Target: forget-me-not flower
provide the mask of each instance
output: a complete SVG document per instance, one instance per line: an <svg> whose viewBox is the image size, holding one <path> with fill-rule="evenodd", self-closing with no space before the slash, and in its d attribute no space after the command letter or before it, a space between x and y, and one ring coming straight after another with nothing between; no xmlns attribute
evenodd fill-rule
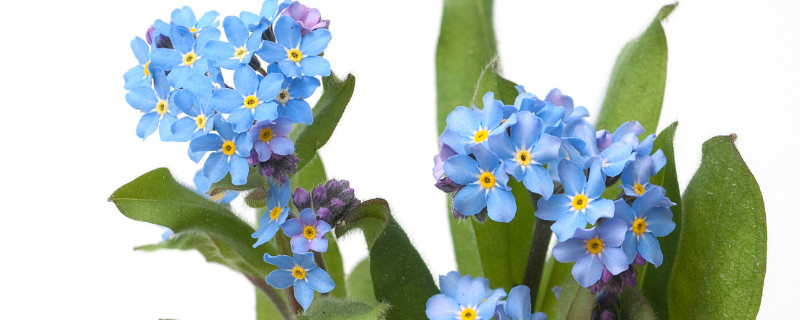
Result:
<svg viewBox="0 0 800 320"><path fill-rule="evenodd" d="M314 261L313 253L312 252L294 254L294 258L284 255L276 256L272 256L268 254L264 255L264 261L279 268L266 276L266 282L270 285L278 289L284 289L293 286L295 299L304 309L308 309L314 297L314 291L322 293L330 292L335 287L335 283L327 273L323 269L318 267Z"/></svg>
<svg viewBox="0 0 800 320"><path fill-rule="evenodd" d="M243 21L235 16L228 16L223 21L223 27L228 41L211 41L204 47L204 54L213 60L215 65L227 69L234 70L243 65L247 65L250 62L253 55L261 46L262 40L262 34L269 25L262 25L251 34Z"/></svg>
<svg viewBox="0 0 800 320"><path fill-rule="evenodd" d="M555 260L563 263L575 261L571 274L582 287L589 287L601 279L604 268L614 275L621 273L629 268L628 259L621 246L625 237L626 223L615 218L604 222L600 226L590 229L577 229L569 240L556 244L552 253Z"/></svg>
<svg viewBox="0 0 800 320"><path fill-rule="evenodd" d="M278 109L279 115L289 118L294 123L312 124L313 120L311 106L304 100L311 96L320 84L319 80L314 77L304 76L297 78L285 78L280 90L273 100L278 104Z"/></svg>
<svg viewBox="0 0 800 320"><path fill-rule="evenodd" d="M280 155L286 155L294 152L294 145L291 140L286 136L292 129L292 121L284 117L280 117L273 121L262 121L255 124L248 132L253 142L254 148L258 156L258 162L267 162L273 153Z"/></svg>
<svg viewBox="0 0 800 320"><path fill-rule="evenodd" d="M459 106L446 117L447 127L440 137L440 141L446 144L460 154L468 153L466 148L479 144L487 145L488 136L504 133L506 128L516 122L516 115L512 114L508 119L504 119L504 106L501 101L495 100L492 92L487 92L483 98L483 109L478 109L474 107L471 109L463 106Z"/></svg>
<svg viewBox="0 0 800 320"><path fill-rule="evenodd" d="M501 161L497 156L482 145L476 145L470 148L475 159L466 154L459 154L448 159L444 165L444 173L453 181L464 186L455 195L453 205L455 209L462 214L467 216L479 213L483 208L487 208L488 214L491 219L500 222L510 222L514 217L517 209L515 200L510 187L507 186L508 178L501 165Z"/></svg>
<svg viewBox="0 0 800 320"><path fill-rule="evenodd" d="M259 221L259 227L255 232L251 234L251 238L256 238L257 242L252 246L255 248L272 239L287 218L289 213L289 204L291 192L290 184L288 181L284 184L280 185L268 179L270 187L268 193L266 202L267 206L267 211L263 212Z"/></svg>
<svg viewBox="0 0 800 320"><path fill-rule="evenodd" d="M623 199L615 201L615 218L624 221L628 227L622 247L628 258L629 265L636 257L638 252L642 258L657 267L663 262L663 255L660 246L656 237L664 237L673 231L676 225L672 220L672 214L669 208L658 205L666 198L659 189L650 189L634 201L631 208Z"/></svg>
<svg viewBox="0 0 800 320"><path fill-rule="evenodd" d="M133 107L145 113L141 118L136 128L136 133L138 137L144 139L154 132L159 128L159 134L162 141L172 141L172 135L171 126L177 120L178 108L173 107L174 97L171 93L170 83L162 70L155 67L151 69L154 79L154 83L153 87L134 87L126 95L126 101Z"/></svg>
<svg viewBox="0 0 800 320"><path fill-rule="evenodd" d="M469 320L482 319L490 319L494 314L498 301L507 295L503 289L487 290L485 281L474 279L470 276L465 276L458 279L454 286L442 287L442 293L433 296L429 298L426 304L426 314L429 319L434 320L440 320L463 319Z"/></svg>
<svg viewBox="0 0 800 320"><path fill-rule="evenodd" d="M232 183L236 185L242 185L246 183L249 170L249 166L246 158L249 156L253 146L253 143L249 136L244 132L238 134L233 131L231 124L227 122L220 117L216 117L214 125L216 132L200 136L191 140L190 145L191 152L213 152L206 160L204 164L203 171L205 175L212 183L220 180L229 172L231 173Z"/></svg>
<svg viewBox="0 0 800 320"><path fill-rule="evenodd" d="M235 89L223 88L215 90L210 100L218 112L230 114L227 119L232 125L235 132L245 132L252 126L254 120L258 121L273 120L278 117L277 104L271 100L279 93L283 79L283 75L274 73L268 75L259 81L258 77L253 69L248 66L240 66L234 73L234 81Z"/></svg>
<svg viewBox="0 0 800 320"><path fill-rule="evenodd" d="M328 243L325 233L329 232L331 228L329 224L321 220L317 220L315 212L311 208L306 208L301 211L298 218L291 219L283 224L282 228L286 236L291 237L292 252L297 253L307 252L309 249L318 252L323 252L327 251Z"/></svg>
<svg viewBox="0 0 800 320"><path fill-rule="evenodd" d="M274 26L274 30L277 42L265 41L257 54L265 61L271 63L278 63L281 70L286 76L295 78L303 75L312 76L330 76L330 65L327 60L319 56L327 47L332 34L326 29L318 29L305 36L301 36L300 28L290 16L280 16Z"/></svg>

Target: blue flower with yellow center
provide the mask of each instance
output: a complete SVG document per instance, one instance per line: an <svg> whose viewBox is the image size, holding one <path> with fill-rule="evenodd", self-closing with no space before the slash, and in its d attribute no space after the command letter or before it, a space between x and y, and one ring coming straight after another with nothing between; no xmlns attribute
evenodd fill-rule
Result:
<svg viewBox="0 0 800 320"><path fill-rule="evenodd" d="M243 22L247 24L249 29L253 30L260 24L265 24L269 25L273 23L278 14L288 7L292 1L288 0L279 1L277 0L265 0L262 4L261 10L259 14L243 11L241 12L239 17Z"/></svg>
<svg viewBox="0 0 800 320"><path fill-rule="evenodd" d="M128 70L124 75L125 85L125 89L129 90L135 87L147 87L152 86L152 76L149 69L151 49L143 39L137 37L132 40L130 45L135 57L138 61L138 65Z"/></svg>
<svg viewBox="0 0 800 320"><path fill-rule="evenodd" d="M299 217L285 222L282 227L284 234L291 238L292 253L302 253L311 250L318 252L323 252L327 251L328 243L325 233L329 232L331 228L329 224L321 220L317 220L316 214L311 208L306 208L300 212Z"/></svg>
<svg viewBox="0 0 800 320"><path fill-rule="evenodd" d="M483 96L483 109L478 109L474 107L470 109L463 106L459 106L452 112L448 116L446 121L447 127L440 137L440 141L446 144L460 154L467 153L466 148L479 144L486 145L489 136L505 132L505 129L516 122L516 115L512 114L508 119L504 119L504 105L499 101L494 99L493 93L489 92Z"/></svg>
<svg viewBox="0 0 800 320"><path fill-rule="evenodd" d="M294 152L294 143L286 136L292 129L292 121L284 117L280 117L273 121L264 121L256 123L248 132L254 144L254 149L257 154L259 162L265 162L270 159L271 155L274 153L278 155L286 155Z"/></svg>
<svg viewBox="0 0 800 320"><path fill-rule="evenodd" d="M181 89L175 93L174 104L187 115L179 119L171 126L174 141L185 142L202 135L210 133L213 128L214 119L220 115L216 114L207 97L205 98L199 97L189 90L185 89Z"/></svg>
<svg viewBox="0 0 800 320"><path fill-rule="evenodd" d="M572 162L565 159L558 164L559 176L565 193L552 195L549 199L540 199L537 203L538 208L534 215L542 220L557 221L550 227L561 243L571 237L576 229L585 227L587 223L593 225L601 218L611 218L614 213L614 206L613 201L600 198L605 188L605 178L600 169L600 163L596 162L591 165L587 179L582 169Z"/></svg>
<svg viewBox="0 0 800 320"><path fill-rule="evenodd" d="M564 140L566 140L580 152L587 159L583 165L584 170L592 163L596 162L600 163L603 174L612 177L618 176L629 162L633 161L636 155L634 152L634 146L624 139L618 141L614 141L602 150L598 148L597 134L594 129L589 125L582 124L575 126L571 137L565 137Z"/></svg>
<svg viewBox="0 0 800 320"><path fill-rule="evenodd" d="M269 180L270 189L268 191L266 202L267 206L267 210L262 213L259 222L259 228L251 234L251 238L256 238L257 242L252 246L255 248L271 240L286 220L289 214L289 204L291 193L290 183L288 181L281 185Z"/></svg>
<svg viewBox="0 0 800 320"><path fill-rule="evenodd" d="M492 220L500 222L510 222L514 217L517 209L515 200L510 188L507 186L508 178L501 165L501 161L497 156L482 145L476 145L470 148L474 158L466 154L460 154L449 158L444 165L444 173L453 181L464 186L455 195L453 205L456 211L468 216L479 213L483 208L487 208L488 215Z"/></svg>
<svg viewBox="0 0 800 320"><path fill-rule="evenodd" d="M506 296L505 290L501 289L492 290L488 289L488 283L480 279L474 279L470 276L466 276L462 277L456 281L450 281L451 275L458 276L451 272L446 279L448 282L442 285L441 294L437 294L429 298L426 304L426 316L432 320L447 320L458 319L465 320L490 319L494 314L499 300Z"/></svg>
<svg viewBox="0 0 800 320"><path fill-rule="evenodd" d="M126 101L133 107L145 113L141 118L137 125L136 132L137 136L144 139L159 129L159 134L162 141L172 141L172 135L171 126L177 120L178 108L174 107L174 97L171 93L170 83L161 69L157 68L151 68L154 79L154 83L153 87L134 87L126 95Z"/></svg>
<svg viewBox="0 0 800 320"><path fill-rule="evenodd" d="M295 78L303 76L330 76L330 65L327 60L319 56L327 47L331 37L329 30L325 29L318 29L305 36L301 36L301 29L290 16L280 16L274 26L276 42L267 41L263 43L262 48L255 53L265 61L271 63L278 63L282 73L289 77Z"/></svg>
<svg viewBox="0 0 800 320"><path fill-rule="evenodd" d="M294 254L294 258L284 255L276 256L272 256L268 254L264 255L264 261L279 268L273 271L264 278L268 284L278 289L284 289L293 286L295 299L304 309L308 309L314 297L314 291L322 293L330 292L335 287L335 283L327 273L322 269L318 267L314 261L313 253L312 252Z"/></svg>
<svg viewBox="0 0 800 320"><path fill-rule="evenodd" d="M230 114L227 119L233 126L234 132L244 132L250 129L254 121L275 120L278 116L277 104L271 100L279 93L283 79L283 75L274 73L268 75L259 81L258 77L253 69L248 66L240 66L234 73L234 81L235 89L221 88L215 91L210 99L213 106L221 113Z"/></svg>
<svg viewBox="0 0 800 320"><path fill-rule="evenodd" d="M558 158L560 143L559 139L544 132L545 126L543 120L528 111L522 111L516 114L517 122L509 127L510 136L503 133L489 137L489 146L503 161L504 170L524 184L529 191L541 194L545 200L552 195L554 185L551 178L542 165L554 161Z"/></svg>
<svg viewBox="0 0 800 320"><path fill-rule="evenodd" d="M188 28L172 24L170 27L170 40L174 49L162 48L156 48L151 55L151 60L153 65L170 72L169 79L176 87L183 87L184 82L193 74L204 75L208 70L208 66L207 59L202 54L204 46L211 40L218 40L220 36L220 32L215 28L207 28L200 32L195 36Z"/></svg>
<svg viewBox="0 0 800 320"><path fill-rule="evenodd" d="M273 101L277 103L279 115L289 118L294 123L312 124L313 120L312 111L310 105L304 100L313 94L320 84L319 80L314 77L304 76L297 78L285 78L280 91L275 97Z"/></svg>
<svg viewBox="0 0 800 320"><path fill-rule="evenodd" d="M251 34L243 21L235 16L227 16L223 22L223 26L228 42L218 41L210 41L205 47L203 52L205 56L211 58L215 65L227 69L233 70L250 62L253 55L261 46L262 40L262 33L267 29L268 25L261 26Z"/></svg>
<svg viewBox="0 0 800 320"><path fill-rule="evenodd" d="M203 167L203 173L212 183L221 180L226 174L230 172L232 179L232 183L236 185L242 185L246 183L249 170L249 166L246 158L249 156L253 146L253 143L247 133L235 133L232 128L231 124L225 121L220 117L216 117L214 125L215 133L211 133L192 139L190 143L190 152L212 152L206 160Z"/></svg>
<svg viewBox="0 0 800 320"><path fill-rule="evenodd" d="M172 11L171 16L172 22L178 26L184 27L190 30L194 35L202 31L209 27L215 28L219 25L219 21L217 19L219 13L215 11L211 11L207 12L198 20L190 7L186 6Z"/></svg>
<svg viewBox="0 0 800 320"><path fill-rule="evenodd" d="M619 187L623 189L624 193L628 196L638 197L642 195L647 191L651 189L659 189L663 194L665 191L662 187L650 183L650 178L656 174L662 168L655 165L654 157L647 156L645 157L637 157L633 162L629 163L623 171L620 179L622 183ZM664 157L662 153L660 157Z"/></svg>
<svg viewBox="0 0 800 320"><path fill-rule="evenodd" d="M604 268L614 275L621 273L629 268L628 259L621 246L625 237L626 224L622 221L617 219L611 219L604 222L598 227L587 229L578 228L569 240L556 244L552 253L555 260L564 263L575 261L571 274L582 287L589 287L601 279Z"/></svg>
<svg viewBox="0 0 800 320"><path fill-rule="evenodd" d="M660 205L666 199L659 189L650 189L634 201L632 207L622 199L615 201L615 218L624 221L628 227L622 247L628 259L629 265L636 258L637 252L647 261L658 267L663 261L663 255L656 237L664 237L673 231L676 225L672 220L672 214L669 208Z"/></svg>

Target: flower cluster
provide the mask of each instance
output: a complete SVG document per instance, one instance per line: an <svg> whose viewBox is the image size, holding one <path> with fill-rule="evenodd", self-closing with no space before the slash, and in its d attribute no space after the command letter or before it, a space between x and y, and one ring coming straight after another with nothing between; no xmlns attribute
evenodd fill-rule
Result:
<svg viewBox="0 0 800 320"><path fill-rule="evenodd" d="M250 165L257 166L260 172L283 183L294 167L294 144L287 136L294 123L310 124L313 120L310 105L304 100L314 93L321 83L318 77L330 75L330 65L321 55L331 39L327 20L320 20L319 10L308 8L296 2L265 0L260 14L242 12L239 17L229 16L220 20L216 11L207 12L198 20L189 7L173 10L170 22L156 20L143 39L137 37L130 43L138 64L124 74L127 103L143 113L135 132L142 140L157 131L162 141L189 142L188 156L197 163L205 158L203 174L211 182L217 182L230 173L233 183L239 185L246 183ZM232 70L232 79L225 78Z"/></svg>
<svg viewBox="0 0 800 320"><path fill-rule="evenodd" d="M506 297L506 292L502 289L491 290L488 279L480 277L462 276L457 271L451 271L446 275L438 277L441 289L441 293L433 296L427 300L426 313L427 317L432 320L459 319L466 320L483 319L546 320L546 316L542 313L531 314L530 288L523 286L518 286L511 289L505 302L500 300Z"/></svg>
<svg viewBox="0 0 800 320"><path fill-rule="evenodd" d="M559 242L553 249L553 257L560 262L576 262L571 272L580 285L586 287L597 285L596 290L601 290L607 284L620 282L610 278L630 269L632 263L642 264L646 261L658 267L663 259L657 238L668 235L675 227L669 207L674 204L666 196L663 187L650 183L650 179L664 167L666 159L661 150L653 151L654 133L639 141L639 137L645 130L637 121L628 121L612 132L598 131L585 120L589 112L583 107L575 107L571 98L555 88L542 100L518 87L519 94L513 105L505 105L490 92L482 98L483 108L458 106L447 118L447 128L439 138L440 152L434 159L435 165L433 171L439 189L451 194L453 214L458 218L474 216L480 220L483 214L498 222L510 222L517 213L516 201L508 183L510 178L520 181L536 200L535 217L554 222L550 227ZM621 191L617 200L603 199L604 190L619 181Z"/></svg>

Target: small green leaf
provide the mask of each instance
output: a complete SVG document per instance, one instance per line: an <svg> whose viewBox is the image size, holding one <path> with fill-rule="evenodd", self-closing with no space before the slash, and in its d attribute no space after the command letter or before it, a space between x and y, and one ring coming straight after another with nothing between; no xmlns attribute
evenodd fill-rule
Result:
<svg viewBox="0 0 800 320"><path fill-rule="evenodd" d="M250 235L254 229L223 206L207 199L181 185L173 179L168 169L160 168L149 172L124 185L115 191L109 198L125 216L135 220L147 222L171 228L176 235L186 232L204 235L221 250L226 252L225 256L241 256L240 269L252 271L251 276L263 278L274 268L263 262L263 253L277 254L269 245L252 248L254 242Z"/></svg>
<svg viewBox="0 0 800 320"><path fill-rule="evenodd" d="M594 306L594 295L590 293L588 289L581 287L570 275L562 285L562 291L561 291L558 311L558 315L551 316L549 313L548 318L552 317L554 319L564 319L568 320L573 319L590 319L591 312Z"/></svg>
<svg viewBox="0 0 800 320"><path fill-rule="evenodd" d="M630 120L636 120L642 124L646 130L646 134L655 132L661 111L666 80L667 62L667 42L661 23L676 7L678 3L664 6L643 34L627 43L616 60L603 104L596 125L597 130L605 129L611 131L615 130L618 126Z"/></svg>
<svg viewBox="0 0 800 320"><path fill-rule="evenodd" d="M503 103L512 106L518 94L515 83L506 79L499 75L499 61L496 57L484 67L478 79L470 104L478 106L482 108L482 97L488 92L493 92L496 99L503 101Z"/></svg>
<svg viewBox="0 0 800 320"><path fill-rule="evenodd" d="M637 320L658 320L652 308L640 291L634 288L627 288L620 296L620 319ZM666 319L666 316L661 318Z"/></svg>
<svg viewBox="0 0 800 320"><path fill-rule="evenodd" d="M319 148L326 144L332 134L353 94L355 83L355 77L349 74L344 81L338 79L333 73L331 75L322 79L323 93L313 109L313 123L310 125L300 124L296 125L290 134L295 146L295 155L301 160L297 165L297 169L300 170L310 162Z"/></svg>
<svg viewBox="0 0 800 320"><path fill-rule="evenodd" d="M346 284L348 299L366 302L375 302L375 297L372 280L370 272L370 261L368 257L357 264L350 274L347 277Z"/></svg>
<svg viewBox="0 0 800 320"><path fill-rule="evenodd" d="M669 209L673 212L673 220L676 224L675 230L669 235L658 240L663 254L663 264L655 269L652 264L648 264L641 268L638 286L643 295L650 301L655 312L663 318L668 318L668 302L667 289L675 257L681 232L681 221L682 211L680 191L677 177L673 146L673 139L678 123L675 122L660 132L654 141L654 150L662 149L667 161L666 166L655 176L651 179L651 183L664 187L666 191L666 196L677 204Z"/></svg>
<svg viewBox="0 0 800 320"><path fill-rule="evenodd" d="M432 296L439 292L426 265L415 248L412 244L403 230L391 215L387 202L382 199L371 199L363 202L345 217L344 224L337 227L336 234L340 236L357 228L362 230L369 249L370 265L370 270L376 301L389 303L392 307L387 315L387 319L424 319L426 302Z"/></svg>
<svg viewBox="0 0 800 320"><path fill-rule="evenodd" d="M346 298L347 296L345 284L345 280L343 263L341 253L340 253L336 239L330 232L325 235L328 240L328 248L326 252L322 253L323 258L325 262L328 273L337 285L334 288L330 293L330 295L338 298Z"/></svg>
<svg viewBox="0 0 800 320"><path fill-rule="evenodd" d="M703 144L702 160L700 166L684 192L683 203L682 229L669 286L669 314L671 319L714 319L721 318L754 319L759 309L766 268L767 236L765 209L759 186L735 147L734 143L736 136L713 137Z"/></svg>
<svg viewBox="0 0 800 320"><path fill-rule="evenodd" d="M310 192L313 188L326 182L327 178L323 163L318 153L308 162L308 164L299 170L291 179L292 192L299 187L303 188Z"/></svg>
<svg viewBox="0 0 800 320"><path fill-rule="evenodd" d="M311 306L304 314L297 317L298 320L379 320L386 319L387 310L391 309L389 305L381 303L367 303L359 301L350 301L334 298L327 298L319 301L315 301Z"/></svg>

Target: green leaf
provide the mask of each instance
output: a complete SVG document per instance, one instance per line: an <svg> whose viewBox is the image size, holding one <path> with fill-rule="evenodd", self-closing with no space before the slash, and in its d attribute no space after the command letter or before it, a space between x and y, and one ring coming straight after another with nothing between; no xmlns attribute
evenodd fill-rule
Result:
<svg viewBox="0 0 800 320"><path fill-rule="evenodd" d="M552 316L548 314L548 318L552 317L554 319L590 319L591 312L594 306L594 295L589 293L589 289L581 287L570 275L562 285L562 290L560 296L559 306L557 315Z"/></svg>
<svg viewBox="0 0 800 320"><path fill-rule="evenodd" d="M682 213L681 198L674 157L673 140L678 123L675 122L660 132L654 141L654 150L662 149L667 161L666 166L655 176L650 181L665 188L667 197L677 204L670 208L673 214L673 220L677 226L671 235L658 239L664 257L662 265L655 269L652 264L648 264L640 269L640 276L638 280L639 288L644 296L650 301L655 312L663 318L668 318L668 298L667 291L670 275L672 271L681 231L681 219Z"/></svg>
<svg viewBox="0 0 800 320"><path fill-rule="evenodd" d="M323 163L318 153L308 162L308 164L299 170L291 179L292 192L299 187L303 188L310 192L313 188L326 182L327 178Z"/></svg>
<svg viewBox="0 0 800 320"><path fill-rule="evenodd" d="M538 295L535 308L536 312L543 312L553 319L558 319L560 300L552 290L555 286L561 288L563 284L572 279L571 270L575 263L562 263L558 262L551 256L546 260ZM561 298L564 297L562 292Z"/></svg>
<svg viewBox="0 0 800 320"><path fill-rule="evenodd" d="M682 226L678 248L669 285L669 313L671 319L709 319L724 318L755 319L759 309L766 268L767 235L765 209L759 186L734 145L735 135L714 137L703 144L701 164L684 192Z"/></svg>
<svg viewBox="0 0 800 320"><path fill-rule="evenodd" d="M658 14L643 34L627 43L619 55L614 66L605 97L596 125L597 130L605 129L611 131L615 130L618 126L630 120L638 120L644 127L647 134L655 132L661 111L666 80L667 62L667 42L661 23L676 7L678 3L662 7Z"/></svg>
<svg viewBox="0 0 800 320"><path fill-rule="evenodd" d="M270 320L281 319L283 316L273 302L268 298L264 292L258 289L255 289L256 297L256 320ZM285 296L283 290L279 290L275 292L285 301Z"/></svg>
<svg viewBox="0 0 800 320"><path fill-rule="evenodd" d="M328 240L328 248L326 252L322 253L322 255L326 265L326 270L337 285L334 288L330 293L331 296L342 298L346 298L347 296L345 282L344 270L342 258L336 239L330 232L325 235Z"/></svg>
<svg viewBox="0 0 800 320"><path fill-rule="evenodd" d="M371 276L376 300L392 305L386 319L424 319L426 302L428 298L439 292L427 267L401 227L391 215L388 204L384 199L371 199L363 202L345 217L344 224L337 227L336 232L339 237L357 228L363 230L369 251Z"/></svg>
<svg viewBox="0 0 800 320"><path fill-rule="evenodd" d="M512 106L518 94L515 83L506 79L499 75L499 61L496 57L484 67L479 77L470 102L471 105L476 105L482 108L482 97L488 92L493 92L496 99L503 101L503 103Z"/></svg>
<svg viewBox="0 0 800 320"><path fill-rule="evenodd" d="M201 253L207 262L222 264L234 270L247 274L258 274L258 271L252 268L248 262L244 260L242 256L238 254L226 244L217 241L207 234L188 231L175 235L168 240L160 243L136 247L135 250L146 251L153 251L165 249L174 249L187 251L192 250L196 250Z"/></svg>
<svg viewBox="0 0 800 320"><path fill-rule="evenodd" d="M315 301L308 310L304 314L297 317L298 320L378 320L387 319L386 315L391 306L381 303L368 303L357 301L350 301L333 298L327 298L319 301Z"/></svg>
<svg viewBox="0 0 800 320"><path fill-rule="evenodd" d="M331 75L322 79L323 93L313 109L313 124L309 125L301 124L296 125L290 134L295 146L295 155L301 160L297 165L297 169L300 170L310 162L318 149L325 145L332 134L353 94L355 83L355 77L349 74L344 81L338 79L333 73Z"/></svg>
<svg viewBox="0 0 800 320"><path fill-rule="evenodd" d="M370 270L370 261L368 257L357 264L350 274L347 277L346 284L348 299L366 302L375 302L375 297Z"/></svg>
<svg viewBox="0 0 800 320"><path fill-rule="evenodd" d="M627 288L620 296L620 318L630 320L656 320L658 319L650 305L639 290L632 288ZM667 317L661 317L665 319Z"/></svg>
<svg viewBox="0 0 800 320"><path fill-rule="evenodd" d="M492 0L445 0L436 54L437 110L437 131L440 135L446 128L446 116L458 106L470 103L475 95L475 89L481 74L497 54L492 18ZM476 276L483 276L474 233L471 223L454 221L450 216L448 207L448 215L458 269L461 273Z"/></svg>
<svg viewBox="0 0 800 320"><path fill-rule="evenodd" d="M277 253L268 245L253 249L250 234L255 230L223 206L207 199L182 185L173 179L168 169L160 168L149 172L124 185L115 191L109 198L125 216L135 220L153 223L170 228L177 234L188 232L205 236L211 241L205 242L194 242L194 246L211 243L215 244L224 257L237 256L239 269L252 272L251 276L263 278L274 268L263 262L264 252Z"/></svg>
<svg viewBox="0 0 800 320"><path fill-rule="evenodd" d="M259 173L257 168L250 166L249 169L247 181L244 185L233 185L230 173L217 182L212 184L207 193L211 196L214 196L220 193L231 190L236 191L247 191L258 188L264 191L270 190L267 178L263 176Z"/></svg>

